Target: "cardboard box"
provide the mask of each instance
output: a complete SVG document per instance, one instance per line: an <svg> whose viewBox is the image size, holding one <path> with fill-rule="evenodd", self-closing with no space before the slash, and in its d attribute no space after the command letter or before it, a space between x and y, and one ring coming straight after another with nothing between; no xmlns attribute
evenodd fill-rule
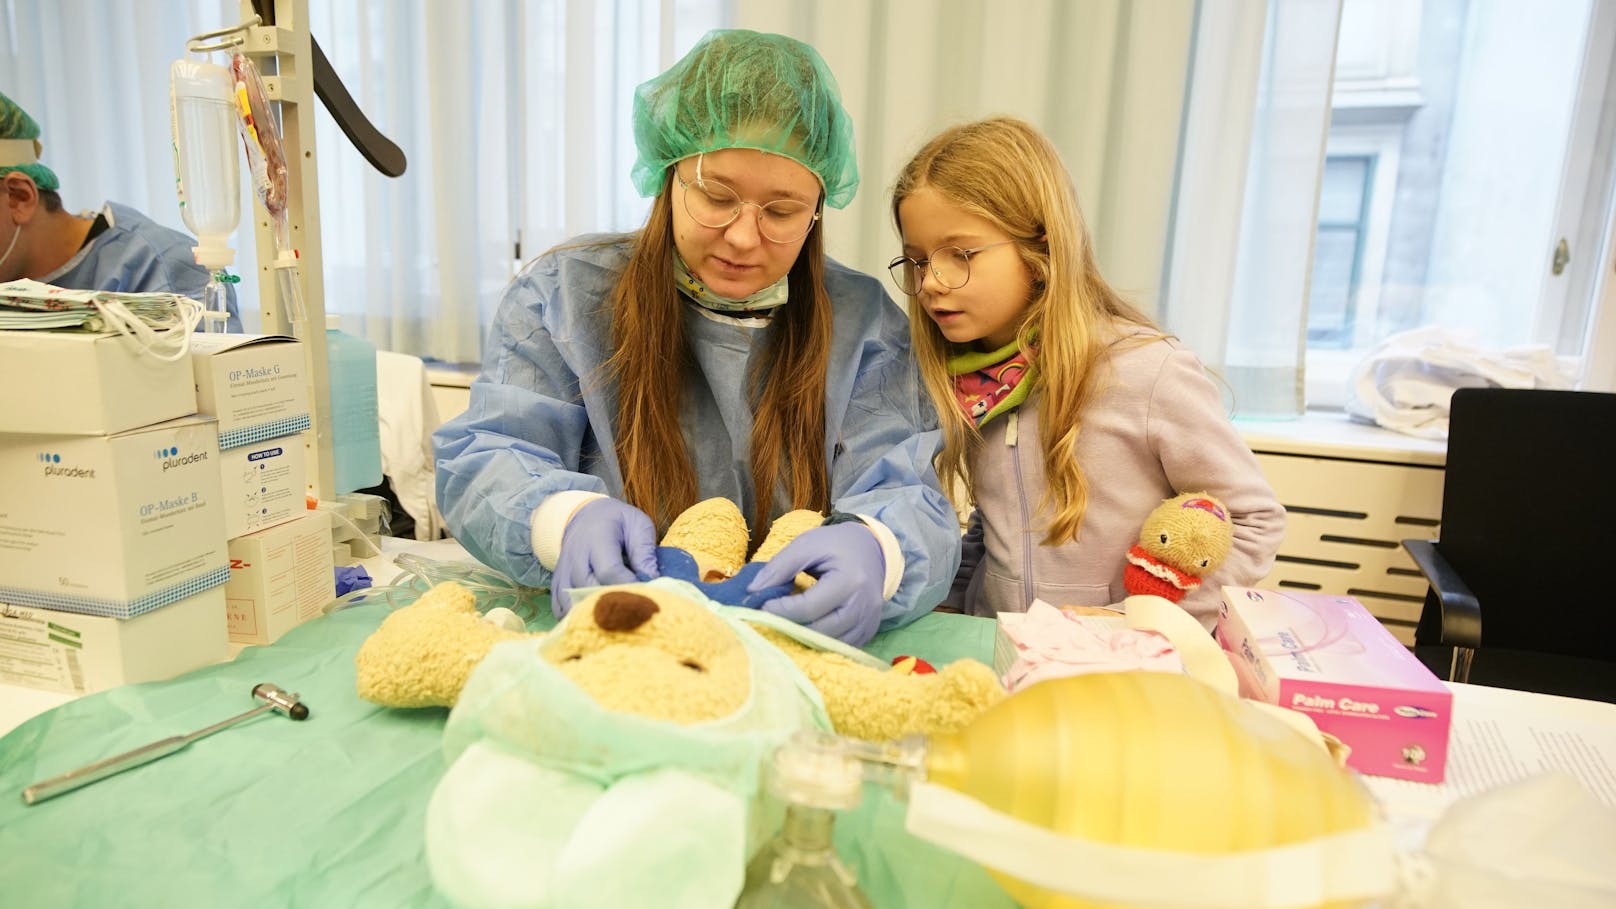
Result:
<svg viewBox="0 0 1616 909"><path fill-rule="evenodd" d="M271 644L292 627L317 616L335 596L335 586L330 521L325 513L307 510L295 520L229 541L230 580L225 589L230 640L238 643Z"/></svg>
<svg viewBox="0 0 1616 909"><path fill-rule="evenodd" d="M191 353L197 412L218 419L219 447L224 450L302 432L310 427L310 407L304 373L304 349L296 339L278 335L226 334L199 334L192 339Z"/></svg>
<svg viewBox="0 0 1616 909"><path fill-rule="evenodd" d="M0 386L7 390L0 398L0 433L108 435L185 416L197 410L192 368L184 359L169 363L147 354L141 354L135 341L122 335L32 330L0 330Z"/></svg>
<svg viewBox="0 0 1616 909"><path fill-rule="evenodd" d="M228 654L224 588L217 586L151 612L129 619L94 616L0 603L0 683L85 695L129 683L167 679L196 668L225 660Z"/></svg>
<svg viewBox="0 0 1616 909"><path fill-rule="evenodd" d="M1451 717L1452 693L1353 597L1304 592L1225 587L1217 632L1219 643L1232 654L1243 695L1309 714L1319 729L1340 739L1351 748L1348 765L1366 774L1439 784L1444 778Z"/></svg>
<svg viewBox="0 0 1616 909"><path fill-rule="evenodd" d="M1016 639L1016 631L1025 620L1025 613L1001 612L997 614L992 669L1001 680L1020 657L1021 648Z"/></svg>
<svg viewBox="0 0 1616 909"><path fill-rule="evenodd" d="M220 453L226 538L231 539L295 519L307 509L307 433L239 446Z"/></svg>
<svg viewBox="0 0 1616 909"><path fill-rule="evenodd" d="M228 574L218 450L213 420L194 416L107 436L0 435L0 602L86 614L126 618L145 613L226 582Z"/></svg>

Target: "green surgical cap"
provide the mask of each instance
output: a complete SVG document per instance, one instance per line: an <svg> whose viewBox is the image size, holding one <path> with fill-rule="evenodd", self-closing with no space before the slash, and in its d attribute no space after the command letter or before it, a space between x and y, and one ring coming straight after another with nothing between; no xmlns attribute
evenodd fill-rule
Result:
<svg viewBox="0 0 1616 909"><path fill-rule="evenodd" d="M688 54L666 72L640 85L635 92L633 114L638 157L632 171L632 182L643 197L655 196L664 186L668 166L694 154L729 148L754 148L786 156L806 166L821 179L829 207L845 208L857 191L858 179L851 119L842 106L835 79L819 54L806 44L784 36L743 30L714 30L705 35Z"/></svg>
<svg viewBox="0 0 1616 909"><path fill-rule="evenodd" d="M0 142L0 176L13 171L19 171L29 176L40 190L58 190L60 185L56 174L43 164L31 159L37 157L40 148L39 143L40 128L35 120L4 93L0 93L0 140L33 140L32 152L28 152L25 146Z"/></svg>

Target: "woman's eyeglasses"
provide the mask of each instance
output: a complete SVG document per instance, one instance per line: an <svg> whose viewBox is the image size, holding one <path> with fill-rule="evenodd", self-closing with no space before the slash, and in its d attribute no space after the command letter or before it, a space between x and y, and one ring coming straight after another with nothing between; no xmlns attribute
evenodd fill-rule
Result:
<svg viewBox="0 0 1616 909"><path fill-rule="evenodd" d="M806 236L821 216L816 207L795 200L779 199L762 204L741 199L738 193L727 184L702 176L702 156L697 155L696 180L688 182L674 168L674 175L682 190L686 211L695 222L703 226L716 229L726 228L738 218L746 205L757 207L759 233L766 239L776 243L792 243Z"/></svg>
<svg viewBox="0 0 1616 909"><path fill-rule="evenodd" d="M900 291L909 296L918 295L924 280L925 270L929 268L935 279L946 288L955 289L965 286L970 277L970 259L981 251L1017 242L1012 239L966 249L954 246L947 246L936 249L925 259L916 260L905 256L896 257L889 264L889 272Z"/></svg>

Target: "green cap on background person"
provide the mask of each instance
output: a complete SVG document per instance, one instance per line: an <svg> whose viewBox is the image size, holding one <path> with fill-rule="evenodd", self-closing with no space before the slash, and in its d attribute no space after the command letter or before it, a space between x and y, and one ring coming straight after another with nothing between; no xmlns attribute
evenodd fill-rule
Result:
<svg viewBox="0 0 1616 909"><path fill-rule="evenodd" d="M59 190L60 182L56 174L38 160L42 150L39 124L14 101L0 92L0 176L13 171L18 171L30 177L40 190Z"/></svg>

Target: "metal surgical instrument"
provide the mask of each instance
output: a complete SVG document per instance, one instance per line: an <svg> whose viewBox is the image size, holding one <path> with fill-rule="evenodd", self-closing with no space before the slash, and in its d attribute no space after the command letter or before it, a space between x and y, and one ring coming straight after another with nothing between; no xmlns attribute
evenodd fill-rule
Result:
<svg viewBox="0 0 1616 909"><path fill-rule="evenodd" d="M24 788L21 793L24 803L31 805L76 789L118 773L151 762L180 750L197 740L271 710L283 714L294 720L304 720L309 714L308 708L298 700L298 696L268 682L259 684L252 689L252 697L265 703L248 711L185 735L171 736L33 784Z"/></svg>

